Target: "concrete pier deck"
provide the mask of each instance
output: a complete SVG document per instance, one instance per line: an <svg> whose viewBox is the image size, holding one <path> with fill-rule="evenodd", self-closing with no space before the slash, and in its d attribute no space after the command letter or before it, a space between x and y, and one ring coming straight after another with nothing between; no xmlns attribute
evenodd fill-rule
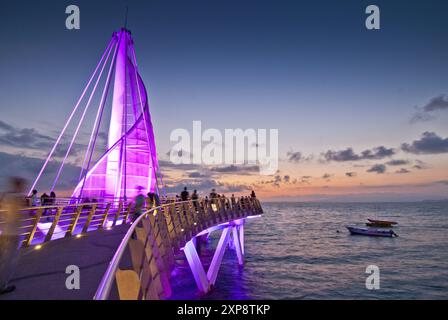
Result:
<svg viewBox="0 0 448 320"><path fill-rule="evenodd" d="M71 237L57 240L46 243L38 250L33 247L21 249L19 262L11 284L16 285L16 290L8 294L0 295L0 300L91 300L112 258L130 225L119 225L110 230L101 230L83 234L81 238ZM68 276L65 272L68 265L77 265L80 269L80 290L68 290L65 283Z"/></svg>

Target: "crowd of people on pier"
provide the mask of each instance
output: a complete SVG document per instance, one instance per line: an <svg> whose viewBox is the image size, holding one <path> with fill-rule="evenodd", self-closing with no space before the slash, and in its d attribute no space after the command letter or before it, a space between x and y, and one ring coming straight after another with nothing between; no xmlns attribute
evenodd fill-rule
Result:
<svg viewBox="0 0 448 320"><path fill-rule="evenodd" d="M145 206L145 202L148 206L145 208L149 209L159 206L166 203L176 202L193 201L193 205L195 206L196 210L198 210L199 193L195 188L192 193L192 194L188 191L188 187L184 187L182 192L180 194L176 194L174 200L173 198L163 197L161 200L158 194L151 192L147 194L148 203L145 198L141 193L135 199L134 211L133 220L137 219L141 215L142 211ZM226 199L226 195L217 193L216 189L212 189L208 195L204 197L204 201L205 205L212 204L216 205L220 201ZM256 197L255 191L252 190L250 196L242 196L237 200L234 194L231 195L230 200L232 206L236 205L238 201L243 202L249 199L255 199Z"/></svg>
<svg viewBox="0 0 448 320"><path fill-rule="evenodd" d="M181 195L176 195L176 201L187 201L189 200L196 201L200 198L199 197L197 190L196 191L195 189L191 195L191 197L187 187L184 187L183 191L179 194ZM217 194L216 189L212 189L208 196L205 196L204 200L207 202L214 202L215 200L227 198L224 194ZM254 192L252 189L250 196L248 197L243 196L242 198L256 198L255 190ZM231 199L234 204L236 200L236 199L234 194L232 194L230 199Z"/></svg>

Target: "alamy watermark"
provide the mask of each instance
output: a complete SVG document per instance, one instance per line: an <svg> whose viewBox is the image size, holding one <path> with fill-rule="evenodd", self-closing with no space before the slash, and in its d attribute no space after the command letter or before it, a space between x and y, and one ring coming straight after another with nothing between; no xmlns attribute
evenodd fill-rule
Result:
<svg viewBox="0 0 448 320"><path fill-rule="evenodd" d="M368 265L366 269L365 273L370 275L366 278L365 285L367 290L379 290L380 288L380 270L378 266L374 265Z"/></svg>
<svg viewBox="0 0 448 320"><path fill-rule="evenodd" d="M277 172L279 159L278 152L278 129L257 129L225 129L223 134L220 130L211 128L207 129L202 132L202 121L193 121L192 134L186 129L176 129L171 132L170 141L177 143L171 148L170 155L170 161L174 164L220 165L258 165L260 174L265 175L272 175Z"/></svg>
<svg viewBox="0 0 448 320"><path fill-rule="evenodd" d="M380 20L380 8L376 5L370 5L366 7L366 9L365 13L370 15L366 18L365 25L368 30L377 30L381 29Z"/></svg>
<svg viewBox="0 0 448 320"><path fill-rule="evenodd" d="M69 290L80 290L80 269L78 266L74 265L70 265L66 267L65 273L69 275L66 279L65 284L66 288Z"/></svg>
<svg viewBox="0 0 448 320"><path fill-rule="evenodd" d="M80 28L80 10L78 6L76 5L70 5L66 7L66 11L64 12L69 15L66 19L65 24L67 29L70 30L74 30L72 29L79 30Z"/></svg>

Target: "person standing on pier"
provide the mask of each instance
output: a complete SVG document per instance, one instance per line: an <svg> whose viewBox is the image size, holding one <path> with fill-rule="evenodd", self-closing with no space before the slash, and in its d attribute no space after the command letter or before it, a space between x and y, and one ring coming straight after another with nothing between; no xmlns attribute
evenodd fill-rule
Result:
<svg viewBox="0 0 448 320"><path fill-rule="evenodd" d="M184 187L184 189L181 193L181 201L188 201L189 197L189 192L187 191L187 187Z"/></svg>
<svg viewBox="0 0 448 320"><path fill-rule="evenodd" d="M135 201L135 205L134 210L133 217L132 221L134 222L142 213L142 209L144 205L145 201L145 197L141 194L140 194L136 196Z"/></svg>
<svg viewBox="0 0 448 320"><path fill-rule="evenodd" d="M147 194L148 198L148 209L152 209L155 205L154 193L152 192L150 192Z"/></svg>
<svg viewBox="0 0 448 320"><path fill-rule="evenodd" d="M212 190L209 196L210 196L210 203L216 205L216 201L218 197L218 194L217 194L215 189L212 189Z"/></svg>
<svg viewBox="0 0 448 320"><path fill-rule="evenodd" d="M20 209L24 207L25 203L23 193L25 185L25 179L14 177L10 179L10 191L5 196L3 203L3 209L5 210L6 218L6 222L3 226L2 232L0 235L0 251L1 255L0 264L0 295L15 291L15 286L8 283L10 281L17 266L19 255L19 246L20 242L19 229L20 225L19 214Z"/></svg>
<svg viewBox="0 0 448 320"><path fill-rule="evenodd" d="M198 190L194 190L192 194L191 199L193 202L193 204L195 208L196 212L198 212L198 201L199 197L197 191Z"/></svg>
<svg viewBox="0 0 448 320"><path fill-rule="evenodd" d="M37 197L38 197L37 195L38 191L33 189L32 194L30 198L30 205L33 207L37 206Z"/></svg>
<svg viewBox="0 0 448 320"><path fill-rule="evenodd" d="M55 205L56 201L56 196L55 192L52 191L50 194L49 201L48 201L50 205Z"/></svg>
<svg viewBox="0 0 448 320"><path fill-rule="evenodd" d="M234 209L236 204L236 199L234 194L232 194L231 197L231 203L232 209Z"/></svg>
<svg viewBox="0 0 448 320"><path fill-rule="evenodd" d="M49 196L44 192L41 196L40 200L42 208L43 207L44 207L48 205L49 200ZM46 207L43 211L43 215L46 215L47 214L47 210Z"/></svg>

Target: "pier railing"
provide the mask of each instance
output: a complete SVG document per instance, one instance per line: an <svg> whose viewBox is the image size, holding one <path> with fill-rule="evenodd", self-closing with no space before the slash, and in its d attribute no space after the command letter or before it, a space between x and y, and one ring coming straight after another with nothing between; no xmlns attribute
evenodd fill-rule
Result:
<svg viewBox="0 0 448 320"><path fill-rule="evenodd" d="M99 286L94 299L99 300L104 300L108 299L115 282L119 299L128 300L134 300L165 299L171 296L170 276L175 266L175 257L184 251L199 235L208 233L223 226L224 230L220 241L220 248L224 244L224 248L217 249L214 259L216 267L211 271L216 273L223 255L227 242L223 242L224 237L229 242L230 230L234 230L234 242L238 237L235 226L244 224L244 218L260 215L263 211L259 201L255 198L245 197L237 199L224 197L207 201L203 200L170 203L148 210L135 221L126 234L114 256ZM195 277L197 278L196 262L191 259L191 249L189 253L185 252ZM209 283L202 271L200 282L206 283L202 291L207 291ZM196 251L193 250L195 254L194 258L198 260ZM129 259L122 259L126 253ZM241 244L238 239L238 249ZM243 233L242 226L239 232Z"/></svg>
<svg viewBox="0 0 448 320"><path fill-rule="evenodd" d="M64 237L79 236L84 233L101 229L110 229L117 225L128 222L133 206L132 202L122 201L113 201L109 202L99 202L61 205L61 201L54 205L39 206L26 208L21 209L18 216L19 234L21 238L21 246L26 247L34 245L40 245L46 242ZM0 231L6 223L6 212L0 210Z"/></svg>
<svg viewBox="0 0 448 320"><path fill-rule="evenodd" d="M50 205L30 207L21 209L18 216L19 234L21 238L21 247L27 247L35 245L40 245L49 241L72 236L79 236L87 232L103 229L109 230L117 225L130 222L136 206L130 201L104 199L104 202L100 202L73 204L69 204L67 199L57 199L54 205ZM222 210L223 207L231 208L244 207L244 198L237 198L233 200L226 198L222 198L207 202L204 200L197 201L195 207L208 208L212 210ZM166 207L173 206L178 207L181 203L173 201L167 199L167 203L163 205L158 209L154 209L156 212ZM6 223L6 212L0 209L0 233ZM184 216L182 223L188 227L184 231L187 236L190 229L185 222L191 222L192 216ZM147 199L141 211L144 212L155 206ZM214 218L221 221L218 215Z"/></svg>

